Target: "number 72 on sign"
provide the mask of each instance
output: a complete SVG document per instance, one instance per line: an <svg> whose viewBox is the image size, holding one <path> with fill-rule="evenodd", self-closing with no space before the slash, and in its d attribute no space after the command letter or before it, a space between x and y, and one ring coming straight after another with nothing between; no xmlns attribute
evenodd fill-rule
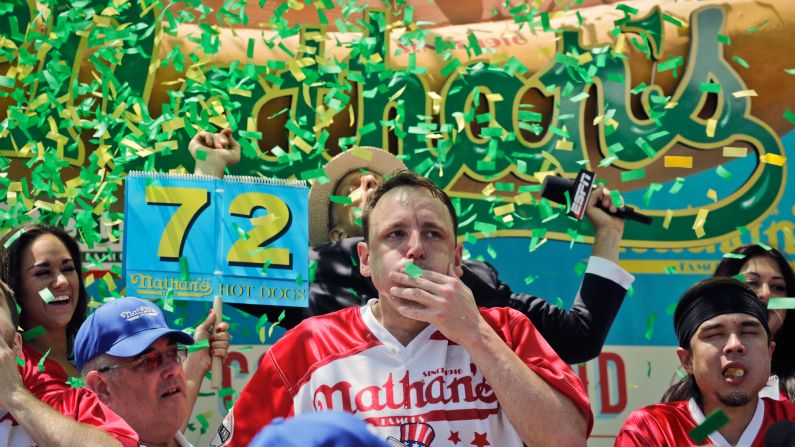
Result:
<svg viewBox="0 0 795 447"><path fill-rule="evenodd" d="M220 294L229 302L294 306L306 306L308 263L307 189L302 183L285 181L264 181L260 179L237 177L222 180L196 176L132 173L128 176L125 192L124 273L129 294L157 296L170 294L176 298L200 300L210 300L213 295Z"/></svg>

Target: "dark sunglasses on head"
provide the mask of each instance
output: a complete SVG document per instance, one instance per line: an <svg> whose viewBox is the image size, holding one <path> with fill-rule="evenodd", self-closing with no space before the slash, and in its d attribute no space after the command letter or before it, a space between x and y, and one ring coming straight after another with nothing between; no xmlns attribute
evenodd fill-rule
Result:
<svg viewBox="0 0 795 447"><path fill-rule="evenodd" d="M129 362L105 367L98 370L98 372L106 372L113 369L129 367L137 371L146 372L153 371L159 368L165 363L173 360L180 364L185 361L188 353L188 348L184 346L180 346L163 353L155 351L149 352L141 355Z"/></svg>

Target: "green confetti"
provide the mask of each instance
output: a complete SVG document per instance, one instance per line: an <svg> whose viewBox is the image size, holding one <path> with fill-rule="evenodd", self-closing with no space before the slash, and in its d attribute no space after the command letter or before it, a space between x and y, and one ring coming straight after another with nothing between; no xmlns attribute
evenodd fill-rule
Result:
<svg viewBox="0 0 795 447"><path fill-rule="evenodd" d="M409 261L407 265L405 266L405 270L408 275L415 279L419 278L422 274L423 273L423 269L415 264L414 265L413 261Z"/></svg>
<svg viewBox="0 0 795 447"><path fill-rule="evenodd" d="M795 309L795 298L789 297L780 297L778 298L770 298L768 302L768 309L772 310L781 309Z"/></svg>
<svg viewBox="0 0 795 447"><path fill-rule="evenodd" d="M737 280L741 282L745 282L745 278L746 279L744 274L741 273L730 277Z"/></svg>
<svg viewBox="0 0 795 447"><path fill-rule="evenodd" d="M559 297L556 297L556 301L555 304L557 307L562 309L565 308L565 304L563 300Z"/></svg>
<svg viewBox="0 0 795 447"><path fill-rule="evenodd" d="M40 325L28 330L27 330L22 333L22 337L24 341L29 341L38 337L45 334L46 332L45 328Z"/></svg>
<svg viewBox="0 0 795 447"><path fill-rule="evenodd" d="M616 208L620 208L624 206L624 202L622 197L619 191L617 190L611 190L610 192L610 196L613 204Z"/></svg>
<svg viewBox="0 0 795 447"><path fill-rule="evenodd" d="M199 422L201 426L200 433L203 434L206 432L209 426L209 423L204 415L205 414L198 414L195 419Z"/></svg>
<svg viewBox="0 0 795 447"><path fill-rule="evenodd" d="M40 373L45 371L44 363L51 351L51 349L48 349L44 355L41 358L38 363L38 370Z"/></svg>
<svg viewBox="0 0 795 447"><path fill-rule="evenodd" d="M346 290L350 292L353 296L357 298L358 301L363 302L362 298L354 288L346 288Z"/></svg>
<svg viewBox="0 0 795 447"><path fill-rule="evenodd" d="M69 377L66 382L71 388L81 388L84 386L84 382L80 378L76 377Z"/></svg>
<svg viewBox="0 0 795 447"><path fill-rule="evenodd" d="M487 244L487 251L489 255L492 259L496 259L497 257L497 253L495 249L489 244L488 246Z"/></svg>
<svg viewBox="0 0 795 447"><path fill-rule="evenodd" d="M665 313L668 315L673 315L675 312L678 302L675 302L665 308Z"/></svg>
<svg viewBox="0 0 795 447"><path fill-rule="evenodd" d="M17 364L21 367L25 367L26 363L24 359L18 356L17 355L16 360Z"/></svg>
<svg viewBox="0 0 795 447"><path fill-rule="evenodd" d="M186 257L183 256L179 258L180 273L180 277L181 281L186 281L189 279L190 273L189 269L188 260Z"/></svg>
<svg viewBox="0 0 795 447"><path fill-rule="evenodd" d="M208 339L205 339L197 341L192 345L187 346L187 349L189 353L205 349L209 349L210 345L209 346L209 341Z"/></svg>
<svg viewBox="0 0 795 447"><path fill-rule="evenodd" d="M206 160L207 156L207 152L206 150L198 149L196 151L196 159L202 161Z"/></svg>
<svg viewBox="0 0 795 447"><path fill-rule="evenodd" d="M675 274L677 273L677 269L676 266L665 266L664 269L667 274Z"/></svg>
<svg viewBox="0 0 795 447"><path fill-rule="evenodd" d="M228 388L222 388L217 391L217 396L220 397L224 397L231 396L235 394L235 390L231 387L226 387Z"/></svg>
<svg viewBox="0 0 795 447"><path fill-rule="evenodd" d="M722 409L718 408L705 419L703 423L692 429L688 433L689 437L696 443L700 444L708 438L710 434L718 430L729 422L728 417Z"/></svg>
<svg viewBox="0 0 795 447"><path fill-rule="evenodd" d="M794 113L788 108L784 111L783 117L793 124L795 124L795 113Z"/></svg>
<svg viewBox="0 0 795 447"><path fill-rule="evenodd" d="M302 286L303 284L303 279L302 274L298 274L298 275L295 279L295 281L298 286Z"/></svg>
<svg viewBox="0 0 795 447"><path fill-rule="evenodd" d="M670 195L671 194L676 194L681 190L684 185L685 181L685 179L681 177L677 177L674 183L669 190Z"/></svg>
<svg viewBox="0 0 795 447"><path fill-rule="evenodd" d="M647 326L647 330L644 336L645 339L650 341L653 335L655 322L657 318L657 314L656 312L652 312L648 317L646 321Z"/></svg>
<svg viewBox="0 0 795 447"><path fill-rule="evenodd" d="M308 274L309 277L308 280L311 283L313 283L318 267L318 261L314 260L312 260L309 265Z"/></svg>
<svg viewBox="0 0 795 447"><path fill-rule="evenodd" d="M623 172L621 174L621 181L626 182L635 180L639 180L645 178L645 169L641 168L635 170Z"/></svg>
<svg viewBox="0 0 795 447"><path fill-rule="evenodd" d="M7 249L20 237L24 234L26 230L24 228L20 228L20 229L6 240L4 244L4 248Z"/></svg>
<svg viewBox="0 0 795 447"><path fill-rule="evenodd" d="M38 292L39 295L45 303L49 303L53 301L55 297L51 291L48 288L44 288Z"/></svg>
<svg viewBox="0 0 795 447"><path fill-rule="evenodd" d="M747 256L746 255L737 253L733 253L729 252L730 253L726 253L721 257L725 258L736 259L743 259Z"/></svg>
<svg viewBox="0 0 795 447"><path fill-rule="evenodd" d="M713 93L717 94L720 93L721 86L718 84L706 82L707 83L701 83L700 86L700 91L703 93Z"/></svg>
<svg viewBox="0 0 795 447"><path fill-rule="evenodd" d="M267 273L268 269L272 262L272 260L270 257L263 265L260 271L261 274L263 275L267 275Z"/></svg>
<svg viewBox="0 0 795 447"><path fill-rule="evenodd" d="M346 196L330 195L329 198L330 202L346 205L352 204L353 200L350 196Z"/></svg>
<svg viewBox="0 0 795 447"><path fill-rule="evenodd" d="M733 60L737 63L744 68L748 69L750 67L748 63L743 59L736 55L732 57L732 61Z"/></svg>
<svg viewBox="0 0 795 447"><path fill-rule="evenodd" d="M717 175L721 177L722 179L727 181L731 180L732 176L731 172L729 171L721 165L717 165L716 171Z"/></svg>

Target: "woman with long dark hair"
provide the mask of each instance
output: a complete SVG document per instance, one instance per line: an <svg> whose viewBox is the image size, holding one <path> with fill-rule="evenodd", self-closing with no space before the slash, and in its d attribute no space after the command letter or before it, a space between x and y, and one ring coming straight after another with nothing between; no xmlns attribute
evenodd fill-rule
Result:
<svg viewBox="0 0 795 447"><path fill-rule="evenodd" d="M766 305L771 298L791 297L795 295L795 273L784 255L774 248L754 244L740 247L732 251L735 256L723 258L716 268L713 276L737 277L748 285ZM795 309L769 311L769 326L771 335L776 344L771 363L771 379L767 386L772 388L771 397L795 401ZM697 389L692 376L687 376L681 381L671 386L664 395L662 401L669 402L688 399L696 396Z"/></svg>

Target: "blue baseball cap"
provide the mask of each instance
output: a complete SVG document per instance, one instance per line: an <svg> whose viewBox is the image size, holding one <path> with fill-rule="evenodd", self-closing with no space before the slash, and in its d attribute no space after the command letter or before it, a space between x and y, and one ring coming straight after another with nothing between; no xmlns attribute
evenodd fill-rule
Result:
<svg viewBox="0 0 795 447"><path fill-rule="evenodd" d="M364 422L349 414L337 411L323 411L302 414L290 419L276 418L269 425L262 429L248 447L388 447L387 443L377 437L367 429Z"/></svg>
<svg viewBox="0 0 795 447"><path fill-rule="evenodd" d="M87 317L77 333L74 344L75 367L81 370L88 361L101 354L107 354L119 357L132 357L141 353L162 336L171 335L178 343L190 345L195 342L191 336L181 331L168 328L162 310L151 302L133 297L124 297L103 304Z"/></svg>

